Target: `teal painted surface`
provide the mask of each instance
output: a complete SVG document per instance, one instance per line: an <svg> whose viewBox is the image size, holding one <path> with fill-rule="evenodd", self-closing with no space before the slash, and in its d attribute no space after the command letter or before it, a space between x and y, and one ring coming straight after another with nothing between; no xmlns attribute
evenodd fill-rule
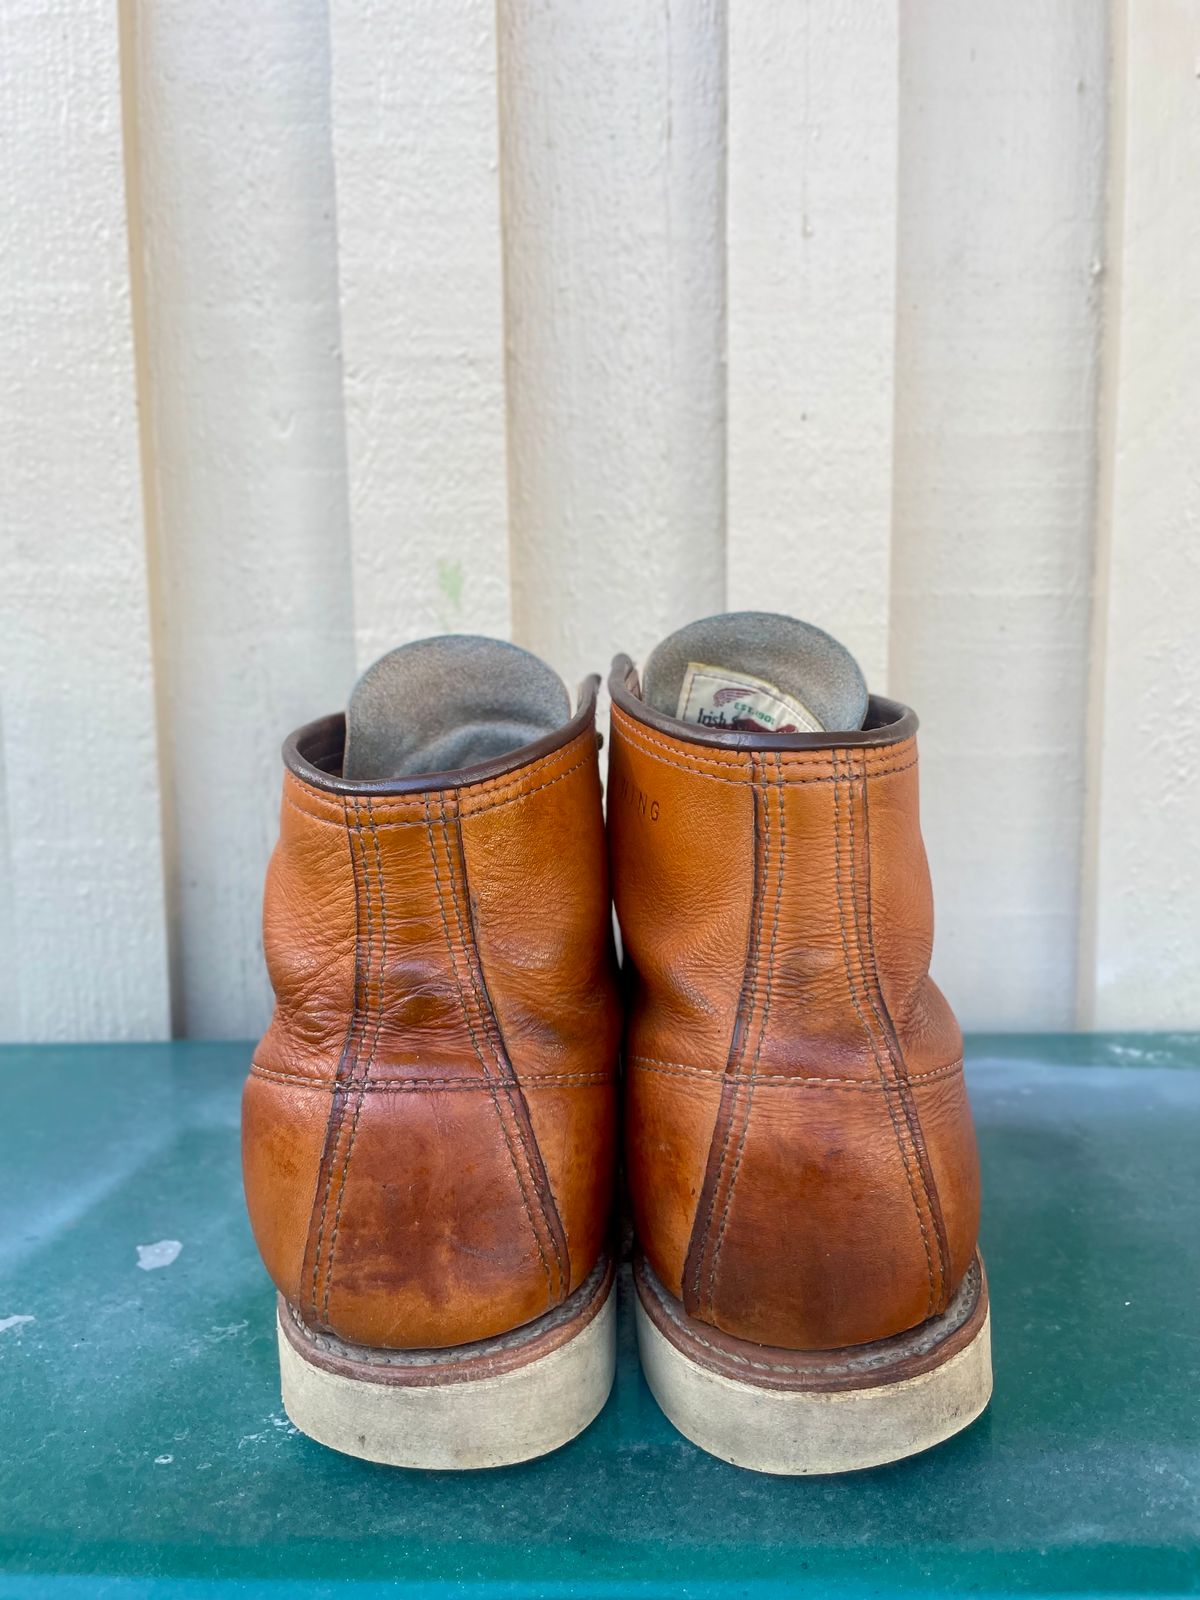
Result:
<svg viewBox="0 0 1200 1600"><path fill-rule="evenodd" d="M839 1480L777 1481L739 1472L700 1453L676 1435L656 1408L638 1373L625 1302L620 1380L606 1411L582 1439L546 1460L485 1475L413 1475L329 1454L289 1428L278 1401L271 1296L243 1216L238 1165L238 1090L248 1050L239 1044L0 1049L0 1116L4 1177L0 1234L0 1319L31 1317L0 1330L0 1597L312 1596L417 1593L438 1596L726 1596L1031 1593L1200 1593L1200 1040L1184 1036L975 1040L968 1066L985 1165L985 1248L992 1288L997 1393L989 1413L966 1434L922 1458ZM140 1270L137 1245L181 1241L172 1265Z"/></svg>

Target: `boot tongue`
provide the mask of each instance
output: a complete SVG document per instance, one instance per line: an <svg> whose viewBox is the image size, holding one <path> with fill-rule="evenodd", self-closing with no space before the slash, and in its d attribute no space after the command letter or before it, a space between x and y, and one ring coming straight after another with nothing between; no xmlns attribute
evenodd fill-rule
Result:
<svg viewBox="0 0 1200 1600"><path fill-rule="evenodd" d="M537 657L511 644L481 636L449 635L405 644L382 657L364 672L353 689L347 709L342 777L358 781L396 778L461 769L502 756L562 727L571 715L569 694L558 675Z"/></svg>
<svg viewBox="0 0 1200 1600"><path fill-rule="evenodd" d="M770 613L742 612L719 615L690 624L659 644L647 661L643 676L643 696L649 706L681 721L733 731L773 733L850 731L861 727L867 712L868 692L860 667L847 649L820 628L795 619Z"/></svg>

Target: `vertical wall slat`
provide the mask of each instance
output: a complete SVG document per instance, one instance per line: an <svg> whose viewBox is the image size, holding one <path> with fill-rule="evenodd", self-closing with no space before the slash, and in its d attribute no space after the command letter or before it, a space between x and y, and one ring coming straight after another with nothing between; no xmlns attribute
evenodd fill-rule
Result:
<svg viewBox="0 0 1200 1600"><path fill-rule="evenodd" d="M275 828L281 734L345 700L355 668L401 639L450 628L510 632L574 678L727 601L811 616L848 640L872 677L922 713L923 818L939 900L936 971L968 1024L1195 1026L1200 977L1194 597L1200 589L1200 471L1193 442L1200 365L1199 24L1191 0L1113 0L1115 23L1092 1L814 0L795 6L692 0L637 10L480 0L265 0L261 5L12 0L0 10L0 169L7 197L0 407L0 1037L155 1036L174 1024L190 1033L253 1034L268 1010L258 931L262 871ZM1117 57L1112 129L1106 94L1110 41Z"/></svg>
<svg viewBox="0 0 1200 1600"><path fill-rule="evenodd" d="M723 176L724 12L720 0L695 0L631 10L499 0L499 25L507 322L513 612L514 638L546 656L570 681L607 666L616 649L640 656L666 632L723 604Z"/></svg>
<svg viewBox="0 0 1200 1600"><path fill-rule="evenodd" d="M332 0L333 125L357 647L360 668L399 642L444 631L509 634L507 506L495 10L492 0L394 5L386 0Z"/></svg>
<svg viewBox="0 0 1200 1600"><path fill-rule="evenodd" d="M153 466L159 665L165 684L165 742L170 771L171 900L176 919L177 1023L182 1032L203 1035L254 1035L269 1011L260 935L261 880L277 824L281 739L295 724L344 704L352 679L352 623L328 107L328 31L324 0L266 0L250 8L230 0L204 6L166 0L135 8L130 63L136 98L149 415Z"/></svg>
<svg viewBox="0 0 1200 1600"><path fill-rule="evenodd" d="M23 1L0 10L0 170L4 194L0 241L4 267L0 343L0 490L5 528L0 573L5 616L0 632L0 771L6 784L0 851L0 945L6 958L0 977L0 1036L24 1038L162 1037L169 1026L158 783L127 247L118 28L111 4Z"/></svg>
<svg viewBox="0 0 1200 1600"><path fill-rule="evenodd" d="M895 0L869 0L851 7L838 0L809 0L801 6L760 5L744 0L731 6L729 24L728 199L728 591L731 606L786 611L824 626L854 649L875 688L886 672L891 518L896 208L898 23Z"/></svg>
<svg viewBox="0 0 1200 1600"><path fill-rule="evenodd" d="M1079 885L1088 619L1095 495L1099 299L1103 260L1107 33L1104 9L1084 0L1050 6L1022 0L998 8L982 0L924 0L904 6L902 40L895 530L890 684L922 716L923 816L939 909L935 973L971 1026L1023 1028L1069 1026L1073 1015Z"/></svg>
<svg viewBox="0 0 1200 1600"><path fill-rule="evenodd" d="M1200 588L1200 156L1200 10L1189 0L1122 0L1116 11L1112 215L1113 279L1107 304L1105 442L1109 460L1102 484L1102 556L1095 635L1087 916L1081 943L1080 1021L1086 1026L1196 1028L1200 1023L1200 638L1195 611Z"/></svg>

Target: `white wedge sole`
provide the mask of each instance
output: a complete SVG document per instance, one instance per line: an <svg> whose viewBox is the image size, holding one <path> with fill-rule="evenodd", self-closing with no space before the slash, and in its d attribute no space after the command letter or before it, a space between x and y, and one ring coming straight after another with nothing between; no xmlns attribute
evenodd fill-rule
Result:
<svg viewBox="0 0 1200 1600"><path fill-rule="evenodd" d="M769 1382L753 1381L755 1367L766 1373L773 1365L746 1354L762 1348L726 1339L716 1359L707 1360L691 1322L642 1263L638 1273L637 1331L642 1365L650 1388L662 1410L681 1433L710 1454L749 1470L782 1475L832 1474L878 1466L930 1448L965 1428L983 1412L991 1395L990 1313L980 1269L972 1307L954 1306L935 1324L858 1351L832 1352L823 1372L816 1362L810 1375L783 1379L776 1359ZM944 1332L945 1357L939 1357L937 1333ZM729 1368L743 1362L746 1376L735 1376Z"/></svg>
<svg viewBox="0 0 1200 1600"><path fill-rule="evenodd" d="M285 1303L279 1306L278 1335L283 1402L287 1415L302 1432L333 1450L375 1462L418 1469L478 1469L518 1463L553 1451L580 1433L600 1412L611 1389L615 1368L616 1328L611 1266L603 1264L563 1306L515 1332L450 1351L370 1351L311 1333Z"/></svg>

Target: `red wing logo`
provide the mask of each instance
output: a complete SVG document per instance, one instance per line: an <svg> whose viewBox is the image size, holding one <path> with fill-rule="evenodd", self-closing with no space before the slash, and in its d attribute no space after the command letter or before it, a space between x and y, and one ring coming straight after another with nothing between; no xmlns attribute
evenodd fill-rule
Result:
<svg viewBox="0 0 1200 1600"><path fill-rule="evenodd" d="M794 723L790 723L773 728L750 717L743 717L732 720L731 727L737 731L783 733L792 733L800 731Z"/></svg>
<svg viewBox="0 0 1200 1600"><path fill-rule="evenodd" d="M740 698L751 698L755 692L747 687L732 687L718 690L712 695L712 704L716 707L720 707Z"/></svg>

